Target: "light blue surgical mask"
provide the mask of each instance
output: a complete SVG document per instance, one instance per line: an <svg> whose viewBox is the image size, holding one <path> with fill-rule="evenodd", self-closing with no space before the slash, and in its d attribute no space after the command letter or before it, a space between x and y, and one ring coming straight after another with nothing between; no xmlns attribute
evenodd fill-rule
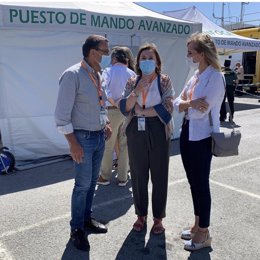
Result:
<svg viewBox="0 0 260 260"><path fill-rule="evenodd" d="M143 74L148 75L152 74L155 70L156 66L156 64L154 60L141 60L139 63L140 70L141 70Z"/></svg>
<svg viewBox="0 0 260 260"><path fill-rule="evenodd" d="M104 69L107 67L109 67L111 64L111 55L102 55L101 61L100 64L101 68Z"/></svg>

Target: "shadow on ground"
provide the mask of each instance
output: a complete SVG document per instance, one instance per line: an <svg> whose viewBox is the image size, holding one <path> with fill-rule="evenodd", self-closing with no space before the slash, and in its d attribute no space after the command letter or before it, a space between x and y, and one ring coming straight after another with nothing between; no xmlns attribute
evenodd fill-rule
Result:
<svg viewBox="0 0 260 260"><path fill-rule="evenodd" d="M93 216L103 223L105 224L126 214L126 213L132 205L133 201L131 187L131 179L125 187L118 187L117 182L116 174L115 170L111 179L111 184L107 186L97 185L94 197L93 205Z"/></svg>
<svg viewBox="0 0 260 260"><path fill-rule="evenodd" d="M149 239L145 245L145 238L147 230L146 228L141 232L136 232L132 230L128 235L125 240L117 255L115 260L135 260L139 259L148 260L165 260L167 259L165 239L165 235L163 234L159 235L155 235L151 234L150 235Z"/></svg>
<svg viewBox="0 0 260 260"><path fill-rule="evenodd" d="M61 260L80 260L84 259L85 260L89 260L89 252L86 252L78 250L74 247L70 239L67 244L65 249L61 258Z"/></svg>
<svg viewBox="0 0 260 260"><path fill-rule="evenodd" d="M213 251L211 247L206 247L208 248L204 248L194 252L190 253L190 255L187 260L209 260L211 259L210 255L210 251L211 252Z"/></svg>
<svg viewBox="0 0 260 260"><path fill-rule="evenodd" d="M72 160L67 160L62 162L50 164L35 168L24 171L17 171L10 173L6 175L0 173L0 195L12 193L44 186L68 180L74 178L73 169L73 165Z"/></svg>

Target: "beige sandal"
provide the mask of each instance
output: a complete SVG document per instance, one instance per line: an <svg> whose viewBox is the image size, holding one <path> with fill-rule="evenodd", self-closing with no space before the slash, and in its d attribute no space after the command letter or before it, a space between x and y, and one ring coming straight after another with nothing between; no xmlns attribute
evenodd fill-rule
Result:
<svg viewBox="0 0 260 260"><path fill-rule="evenodd" d="M188 251L196 251L203 248L207 247L211 247L212 237L210 237L208 230L206 232L200 231L197 232L200 233L205 233L206 237L206 238L203 242L199 243L194 243L192 239L188 241L185 242L184 249Z"/></svg>

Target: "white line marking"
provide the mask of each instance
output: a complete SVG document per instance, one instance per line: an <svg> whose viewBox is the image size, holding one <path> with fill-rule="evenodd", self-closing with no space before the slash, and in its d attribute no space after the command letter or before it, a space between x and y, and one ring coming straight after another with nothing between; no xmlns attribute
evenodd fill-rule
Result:
<svg viewBox="0 0 260 260"><path fill-rule="evenodd" d="M13 260L13 258L8 251L4 248L2 243L0 243L0 259L3 260Z"/></svg>
<svg viewBox="0 0 260 260"><path fill-rule="evenodd" d="M242 194L255 198L260 199L260 196L256 194L246 191L239 189L229 185L223 184L219 182L211 180L210 181L210 182L216 185L229 189L233 191L235 191Z"/></svg>
<svg viewBox="0 0 260 260"><path fill-rule="evenodd" d="M44 220L34 224L18 228L15 230L5 232L0 235L0 238L6 237L8 236L15 235L15 234L30 230L31 229L36 228L40 226L48 224L52 222L61 220L69 217L70 215L70 213L69 213L56 217Z"/></svg>
<svg viewBox="0 0 260 260"><path fill-rule="evenodd" d="M67 213L60 216L53 218L48 219L34 224L19 228L15 230L5 232L1 234L0 233L0 238L1 238L17 234L40 226L45 225L52 222L58 221L64 219L69 218L70 214L71 213ZM227 185L211 180L210 180L212 183L229 189L255 198L260 199L259 195L255 194ZM101 203L94 206L93 205L93 209L106 206L111 205L118 202L127 199L129 199L133 196L129 194L120 198L114 199L110 201ZM256 160L259 160L260 157L256 157L251 159L224 167L213 170L210 172L216 172L220 171L239 166L243 164L249 163ZM172 182L169 182L169 186L173 186L180 183L186 182L187 181L186 177ZM0 245L0 254L1 252L1 243ZM149 189L150 193L151 189Z"/></svg>
<svg viewBox="0 0 260 260"><path fill-rule="evenodd" d="M243 161L233 164L220 168L216 169L211 171L211 173L213 173L228 169L232 168L245 164L255 161L260 159L260 156L254 158L252 158L245 161Z"/></svg>

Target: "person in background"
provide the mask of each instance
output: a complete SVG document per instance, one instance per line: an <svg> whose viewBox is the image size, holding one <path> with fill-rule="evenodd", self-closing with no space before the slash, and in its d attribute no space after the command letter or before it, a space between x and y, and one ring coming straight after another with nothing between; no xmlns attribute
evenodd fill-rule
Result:
<svg viewBox="0 0 260 260"><path fill-rule="evenodd" d="M127 64L128 68L132 70L133 71L135 71L135 66L134 57L132 52L128 47L124 46L122 48L124 51L126 55L128 63Z"/></svg>
<svg viewBox="0 0 260 260"><path fill-rule="evenodd" d="M222 102L222 103L220 111L220 121L223 122L225 121L227 117L226 104L226 96L228 101L230 109L230 112L229 112L233 120L234 114L234 94L236 87L237 81L237 77L236 73L232 70L230 68L231 61L229 60L225 60L224 64L224 68L223 73L225 78L226 86L226 93ZM231 117L229 115L229 121L231 121Z"/></svg>
<svg viewBox="0 0 260 260"><path fill-rule="evenodd" d="M174 102L175 109L179 112L184 112L184 117L180 139L180 147L181 157L190 187L193 203L195 219L194 225L190 229L182 231L181 238L187 240L184 246L185 250L194 251L211 245L211 238L208 230L210 223L211 199L209 181L210 169L212 156L211 149L211 132L219 132L220 121L219 120L219 112L225 91L224 83L218 58L216 47L213 40L209 35L201 33L194 33L189 39L187 45L187 60L191 66L197 65L197 69L179 96ZM213 127L210 126L209 113L211 113L213 123Z"/></svg>
<svg viewBox="0 0 260 260"><path fill-rule="evenodd" d="M237 78L240 82L240 80L244 80L244 69L240 62L238 62L237 61L236 66L234 70L235 71L237 75Z"/></svg>
<svg viewBox="0 0 260 260"><path fill-rule="evenodd" d="M107 102L108 117L110 121L112 129L112 135L109 141L106 142L105 150L102 162L101 169L101 173L97 182L97 184L102 185L109 185L112 173L113 159L113 154L115 147L117 140L118 142L119 153L117 154L118 158L117 174L118 176L118 186L122 187L127 185L128 179L128 157L126 136L124 134L122 129L125 118L118 108L118 103L121 97L127 81L129 78L136 75L134 71L130 70L127 66L128 64L128 60L127 56L123 47L113 47L111 54L111 64L113 65L105 69L102 74L103 82L107 96L109 102Z"/></svg>
<svg viewBox="0 0 260 260"><path fill-rule="evenodd" d="M106 233L107 229L105 225L101 224L92 217L92 205L96 184L99 174L101 162L105 146L105 138L109 139L111 135L111 128L105 111L104 100L105 96L101 87L100 65L103 56L109 55L109 50L108 41L105 37L98 35L90 35L82 46L83 60L64 71L60 78L59 83L60 86L55 113L55 118L57 127L60 132L65 135L69 145L72 158L74 162L75 180L72 196L71 205L71 219L70 223L71 229L71 239L75 247L80 250L89 251L90 248L88 240L85 234L85 229L98 233Z"/></svg>
<svg viewBox="0 0 260 260"><path fill-rule="evenodd" d="M152 207L154 224L151 230L152 234L160 234L164 232L165 228L163 227L162 220L165 216L167 196L169 153L169 148L172 126L171 121L173 109L173 105L174 91L169 76L161 73L161 60L157 48L154 44L146 44L140 47L137 57L136 72L138 76L133 77L129 79L125 88L122 99L120 101L120 109L123 114L127 116L126 127L126 131L132 185L133 193L133 197L137 219L133 225L133 229L138 232L142 231L146 226L148 210L148 193L149 171L150 171L152 183Z"/></svg>
<svg viewBox="0 0 260 260"><path fill-rule="evenodd" d="M130 70L135 71L135 66L134 57L132 52L128 47L124 46L122 46L123 49L126 55L128 63L127 65ZM115 146L115 158L113 162L113 165L115 169L117 169L118 163L118 159L117 159L119 156L119 146L118 141L117 139Z"/></svg>
<svg viewBox="0 0 260 260"><path fill-rule="evenodd" d="M238 87L237 85L235 93L238 95L236 96L241 96L242 94L243 89L242 85L244 82L244 69L240 62L237 62L234 70L237 75L238 83Z"/></svg>

